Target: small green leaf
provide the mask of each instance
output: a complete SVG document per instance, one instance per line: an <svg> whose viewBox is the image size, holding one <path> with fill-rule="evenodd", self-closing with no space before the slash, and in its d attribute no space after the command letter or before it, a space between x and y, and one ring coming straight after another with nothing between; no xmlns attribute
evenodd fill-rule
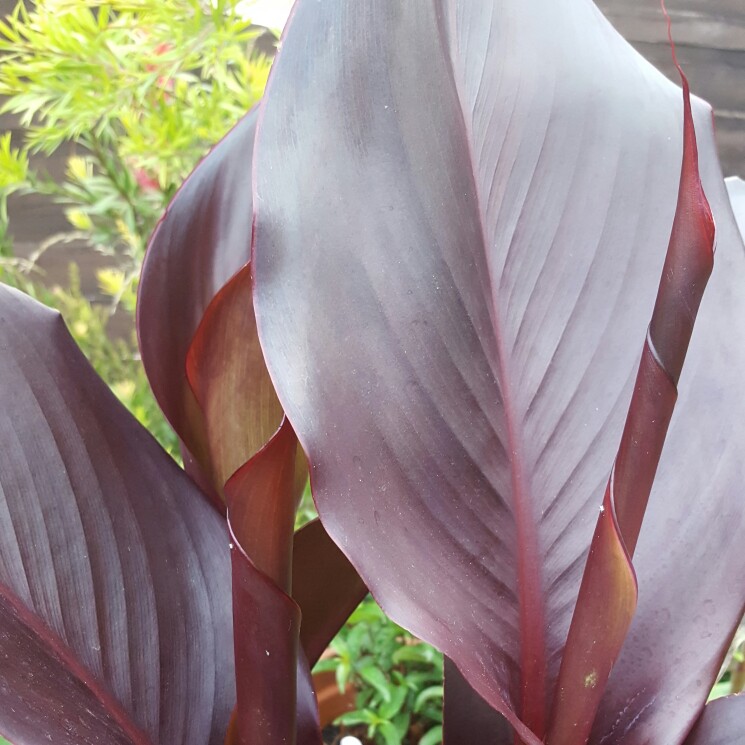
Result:
<svg viewBox="0 0 745 745"><path fill-rule="evenodd" d="M348 712L343 714L337 719L337 723L349 726L353 726L363 724L375 726L379 723L379 719L374 712L367 710L360 711Z"/></svg>
<svg viewBox="0 0 745 745"><path fill-rule="evenodd" d="M364 681L373 686L385 702L390 702L392 697L389 683L384 674L376 667L371 665L363 668L358 672Z"/></svg>
<svg viewBox="0 0 745 745"><path fill-rule="evenodd" d="M393 654L392 659L395 664L406 662L425 664L432 664L438 660L438 652L429 645L423 643L421 644L407 645L400 648Z"/></svg>
<svg viewBox="0 0 745 745"><path fill-rule="evenodd" d="M444 698L443 697L443 686L432 686L425 689L417 696L415 703L414 710L417 712L421 711L425 704L430 701Z"/></svg>
<svg viewBox="0 0 745 745"><path fill-rule="evenodd" d="M731 687L731 681L725 680L717 683L713 688L709 696L708 701L711 701L721 697L728 696L732 692Z"/></svg>
<svg viewBox="0 0 745 745"><path fill-rule="evenodd" d="M378 727L378 730L384 739L385 745L401 745L402 741L401 736L394 724L390 722L381 722Z"/></svg>
<svg viewBox="0 0 745 745"><path fill-rule="evenodd" d="M408 692L404 686L397 687L388 687L391 693L391 697L390 701L383 703L378 709L378 713L381 718L389 720L398 714L405 703Z"/></svg>
<svg viewBox="0 0 745 745"><path fill-rule="evenodd" d="M442 726L436 726L428 731L419 741L419 745L439 745L443 740L443 730Z"/></svg>

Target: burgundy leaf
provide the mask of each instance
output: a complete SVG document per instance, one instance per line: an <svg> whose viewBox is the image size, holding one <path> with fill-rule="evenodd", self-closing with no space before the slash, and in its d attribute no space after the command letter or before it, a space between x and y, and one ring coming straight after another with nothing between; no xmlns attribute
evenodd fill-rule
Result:
<svg viewBox="0 0 745 745"><path fill-rule="evenodd" d="M285 420L277 433L263 449L243 466L227 483L225 489L230 523L235 539L259 570L286 592L290 593L295 512L299 495L295 487L295 472L297 440L289 422Z"/></svg>
<svg viewBox="0 0 745 745"><path fill-rule="evenodd" d="M745 181L739 178L732 177L725 180L727 186L734 214L741 234L745 240Z"/></svg>
<svg viewBox="0 0 745 745"><path fill-rule="evenodd" d="M695 728L686 740L684 745L741 745L745 732L745 695L736 695L715 700L706 706Z"/></svg>
<svg viewBox="0 0 745 745"><path fill-rule="evenodd" d="M283 414L264 364L253 313L249 259L251 216L250 176L255 114L247 116L198 166L175 197L151 241L143 271L138 318L143 359L159 402L185 444L185 465L198 483L208 484L215 499L226 502L234 541L233 570L235 637L238 700L235 727L228 740L242 743L279 742L295 739L295 706L298 701L298 742L319 740L317 714L307 663L298 658L299 609L289 596L295 510L307 478L307 466L289 422L283 423ZM295 693L296 668L300 696Z"/></svg>
<svg viewBox="0 0 745 745"><path fill-rule="evenodd" d="M449 659L445 658L444 664L443 741L446 745L508 745L513 745L513 732L506 720L473 690L457 668Z"/></svg>
<svg viewBox="0 0 745 745"><path fill-rule="evenodd" d="M354 609L365 596L367 589L353 567L330 539L319 521L315 519L295 534L292 571L293 599L299 607L301 621L299 638L302 649L298 656L297 671L297 745L313 745L320 742L318 711L310 670ZM267 635L267 643L282 647L277 615L257 616L257 601L249 592L236 594L236 627L244 629L240 644L248 644ZM285 596L263 582L252 563L236 549L233 560L241 562L237 569L249 577L252 585L259 584L259 589L271 598L270 605L277 605L295 625L298 611ZM259 676L251 677L247 672L243 677L247 702L239 707L242 712L251 711L253 693L266 690L264 686L255 684ZM244 666L246 671L270 667L268 678L274 679L277 670L272 654ZM261 474L252 473L258 459L261 469L261 455L249 465L245 476L248 482L261 481ZM287 688L286 682L276 681L280 694L274 696L271 705L277 706ZM240 743L237 720L226 745ZM237 655L252 654L262 645L255 643L245 651L239 650ZM287 436L284 431L268 445L267 451ZM246 742L251 742L247 734Z"/></svg>
<svg viewBox="0 0 745 745"><path fill-rule="evenodd" d="M679 67L683 83L684 117L683 155L678 202L660 284L618 453L611 472L591 546L561 664L548 739L552 745L585 745L609 676L628 631L636 607L637 583L631 562L677 397L677 386L700 303L713 266L715 230L712 215L700 180L697 147L688 82Z"/></svg>
<svg viewBox="0 0 745 745"><path fill-rule="evenodd" d="M236 472L224 487L233 544L233 604L237 685L237 705L234 731L227 745L320 744L318 714L307 658L299 653L300 607L290 596L294 520L299 492L296 486L297 440L288 420L284 422L270 442Z"/></svg>
<svg viewBox="0 0 745 745"><path fill-rule="evenodd" d="M292 596L300 607L302 614L300 642L312 668L351 614L367 594L367 587L352 565L330 538L319 520L314 520L295 533L292 575Z"/></svg>
<svg viewBox="0 0 745 745"><path fill-rule="evenodd" d="M35 745L46 740L69 745L115 743L183 744L222 743L235 696L230 601L230 573L225 523L211 510L193 484L121 405L97 377L72 340L58 314L11 289L0 287L0 628L0 731L17 745Z"/></svg>
<svg viewBox="0 0 745 745"><path fill-rule="evenodd" d="M293 550L293 524L295 512L295 471L297 439L287 420L270 442L229 480L225 490L233 544L233 595L238 703L234 731L227 745L257 745L261 743L294 743L298 745L321 745L317 706L307 656L298 648L302 608L287 594L293 577L290 572ZM335 577L320 575L315 583L332 582ZM321 571L326 567L315 564L314 569Z"/></svg>
<svg viewBox="0 0 745 745"><path fill-rule="evenodd" d="M232 538L233 604L237 692L235 727L228 745L253 745L281 743L321 742L316 709L308 662L299 653L300 608L290 596L293 529L298 492L295 486L297 439L286 419L271 441L235 473L224 487Z"/></svg>
<svg viewBox="0 0 745 745"><path fill-rule="evenodd" d="M598 510L620 440L675 213L682 138L680 91L646 63L615 33L591 2L577 0L555 3L362 0L356 3L298 1L274 68L258 129L255 167L254 298L261 341L278 395L311 462L311 480L322 521L390 616L449 655L474 688L506 716L526 743L537 743L545 734L559 664ZM730 221L723 185L706 167L704 182L718 220ZM698 101L694 111L704 158L713 159L710 112Z"/></svg>
<svg viewBox="0 0 745 745"><path fill-rule="evenodd" d="M153 235L144 261L138 296L138 329L142 359L155 395L166 416L189 451L204 470L209 458L202 417L186 378L186 361L189 347L210 303L227 282L249 259L252 217L251 166L257 111L253 110L213 148L184 183L172 201ZM206 478L213 481L213 475L207 472Z"/></svg>
<svg viewBox="0 0 745 745"><path fill-rule="evenodd" d="M745 449L745 399L741 394L745 357L745 250L724 205L718 211L716 254L713 273L699 312L679 386L678 400L634 556L639 592L637 611L608 683L593 730L592 745L621 742L625 745L680 745L705 702L745 608L745 554L745 514L742 507L745 460L741 457ZM710 199L721 176L714 160L714 142L707 141L700 160L709 170L702 173Z"/></svg>
<svg viewBox="0 0 745 745"><path fill-rule="evenodd" d="M321 738L319 716L319 707L313 685L314 683L308 662L301 650L298 655L297 674L297 724L295 745L321 745ZM224 745L236 745L241 742L238 727L238 709L234 711Z"/></svg>
<svg viewBox="0 0 745 745"><path fill-rule="evenodd" d="M233 563L233 598L237 684L237 734L234 745L266 745L295 742L297 694L295 684L298 659L298 637L300 622L300 612L298 606L270 580L256 568L238 544L234 542L232 551Z"/></svg>
<svg viewBox="0 0 745 745"><path fill-rule="evenodd" d="M250 266L246 265L222 288L208 307L187 354L186 364L187 378L203 415L204 431L216 488L221 491L227 482L278 430L283 418L283 413L265 366L257 334L252 302Z"/></svg>
<svg viewBox="0 0 745 745"><path fill-rule="evenodd" d="M319 707L313 683L310 663L301 648L298 653L297 674L297 724L295 745L323 745L319 717Z"/></svg>
<svg viewBox="0 0 745 745"><path fill-rule="evenodd" d="M234 738L228 744L252 745L280 743L321 744L317 710L307 657L298 650L302 610L289 595L293 546L293 525L297 500L296 477L297 439L286 419L271 441L231 478L225 488L233 545L233 603L238 703ZM333 581L333 577L318 577L318 584Z"/></svg>

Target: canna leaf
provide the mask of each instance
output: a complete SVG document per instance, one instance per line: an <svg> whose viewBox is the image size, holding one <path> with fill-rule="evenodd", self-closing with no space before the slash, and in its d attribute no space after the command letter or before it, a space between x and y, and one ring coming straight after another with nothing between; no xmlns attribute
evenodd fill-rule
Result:
<svg viewBox="0 0 745 745"><path fill-rule="evenodd" d="M740 548L745 540L745 516L742 510L742 484L745 479L745 463L741 457L745 444L745 401L739 391L745 368L745 253L734 222L726 219L726 205L718 210L716 258L712 275L698 315L686 362L678 387L678 399L633 561L640 587L636 612L620 655L615 664L593 728L592 745L610 742L680 744L701 710L716 679L731 640L745 612L745 591L741 579L745 574L745 559ZM714 143L709 140L701 151L701 165L708 164L709 173L702 174L710 196L720 176L714 160Z"/></svg>
<svg viewBox="0 0 745 745"><path fill-rule="evenodd" d="M685 745L737 745L742 742L743 734L745 730L745 695L736 695L723 698L707 704L697 724L685 742Z"/></svg>
<svg viewBox="0 0 745 745"><path fill-rule="evenodd" d="M204 430L216 488L220 491L232 476L277 432L284 417L265 366L257 335L252 303L250 268L247 264L228 281L209 305L187 354L186 363L187 378L203 415Z"/></svg>
<svg viewBox="0 0 745 745"><path fill-rule="evenodd" d="M524 743L535 745L545 736L563 649L597 515L622 432L674 217L682 138L680 91L636 55L588 1L553 3L365 0L354 4L299 0L274 67L257 134L253 252L254 300L262 347L281 402L311 462L311 479L321 519L390 617L447 654L478 693L506 717ZM731 218L715 156L709 109L694 102L705 186L724 240L732 240Z"/></svg>
<svg viewBox="0 0 745 745"><path fill-rule="evenodd" d="M250 172L256 114L252 112L208 154L176 195L151 241L141 279L138 322L143 360L159 402L185 444L184 462L191 476L211 493L217 506L228 503L234 542L236 649L239 657L253 662L238 666L238 711L229 742L251 741L260 734L251 730L257 709L267 705L266 717L278 717L270 736L279 738L276 727L294 728L288 712L293 708L295 664L298 670L298 743L318 739L317 713L308 664L297 655L298 606L289 598L295 509L307 479L306 460L282 411L264 365L253 314L249 257L251 222ZM294 585L303 614L302 640L313 663L366 591L357 574L319 526L302 531L297 538ZM284 676L289 676L273 689L259 682ZM288 623L280 623L270 609L281 610ZM250 588L261 594L252 599Z"/></svg>
<svg viewBox="0 0 745 745"><path fill-rule="evenodd" d="M215 482L203 416L187 381L186 365L189 348L211 302L228 281L248 262L252 219L251 184L251 165L257 110L252 110L207 155L184 183L170 204L154 233L146 254L139 287L137 310L139 342L143 363L156 399L188 451L184 459L187 469L204 486ZM213 485L211 489L213 501L221 507L219 496Z"/></svg>
<svg viewBox="0 0 745 745"><path fill-rule="evenodd" d="M548 738L552 745L583 745L587 741L607 680L626 636L636 608L637 580L631 563L677 397L677 387L700 303L713 267L715 231L712 215L700 180L697 147L688 81L678 66L683 84L684 122L682 167L677 205L662 275L616 460L611 471L584 573L562 660Z"/></svg>
<svg viewBox="0 0 745 745"><path fill-rule="evenodd" d="M293 597L303 611L300 635L301 644L312 668L350 615L367 594L367 588L357 572L330 538L319 520L314 520L295 533L293 556Z"/></svg>
<svg viewBox="0 0 745 745"><path fill-rule="evenodd" d="M294 743L296 732L297 693L296 689L300 616L299 608L279 587L255 567L235 540L232 547L233 566L233 603L237 681L236 745L249 745L268 743Z"/></svg>
<svg viewBox="0 0 745 745"><path fill-rule="evenodd" d="M233 603L237 681L236 735L229 745L252 745L260 743L321 743L318 716L307 659L299 652L301 610L289 595L295 507L294 493L297 440L287 420L268 444L232 477L225 488L232 539L233 575Z"/></svg>
<svg viewBox="0 0 745 745"><path fill-rule="evenodd" d="M444 742L448 745L471 745L476 742L486 745L513 745L513 731L503 716L492 708L479 694L474 691L451 660L445 657L443 675L444 688L443 707L443 724Z"/></svg>
<svg viewBox="0 0 745 745"><path fill-rule="evenodd" d="M197 489L100 381L73 342L58 314L13 290L0 285L0 609L0 731L16 745L34 745L47 740L62 744L145 743L222 743L235 698L227 534L222 520L207 506Z"/></svg>
<svg viewBox="0 0 745 745"><path fill-rule="evenodd" d="M187 377L202 413L215 488L224 494L232 540L233 606L237 687L237 702L233 742L239 745L266 743L320 743L320 732L309 667L299 650L300 609L290 596L295 512L302 490L297 474L297 438L280 410L258 346L252 311L249 274L247 266L238 272L212 300L187 355ZM274 409L266 417L262 409L262 399L275 403ZM255 435L263 431L269 442L257 451L261 444Z"/></svg>

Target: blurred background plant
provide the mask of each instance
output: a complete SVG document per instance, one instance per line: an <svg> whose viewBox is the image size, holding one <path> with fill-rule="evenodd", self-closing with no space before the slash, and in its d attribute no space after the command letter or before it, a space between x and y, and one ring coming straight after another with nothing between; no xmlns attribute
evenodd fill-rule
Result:
<svg viewBox="0 0 745 745"><path fill-rule="evenodd" d="M3 110L19 117L21 130L0 134L0 281L14 285L61 311L72 333L91 362L121 400L175 458L179 458L177 440L153 398L137 352L134 321L138 277L147 242L168 201L199 160L261 96L269 72L273 39L251 19L277 30L291 3L242 0L41 0L19 4L0 24L0 95L4 100ZM355 709L342 717L347 726L362 725L362 737L382 745L405 742L433 745L441 741L442 695L441 655L387 619L370 598L354 614L319 666L334 672L341 688L351 685L358 691ZM67 226L44 239L29 255L16 255L13 239L13 212L8 205L41 196L62 206ZM71 263L64 278L48 276L39 265L46 252L63 251L72 244L82 244L84 255L96 253L97 298L91 299L81 289L80 268ZM316 515L308 490L298 515L298 526ZM64 173L50 173L50 158L55 155L64 157Z"/></svg>
<svg viewBox="0 0 745 745"><path fill-rule="evenodd" d="M75 337L100 373L126 405L175 457L178 444L152 399L136 354L133 318L139 272L148 237L173 194L204 153L261 97L271 62L255 48L261 32L233 0L116 0L110 1L46 0L27 6L20 2L0 26L0 95L5 96L4 111L16 114L23 128L23 140L14 144L10 132L0 136L0 279L24 288L63 312ZM12 196L43 195L63 205L69 228L46 238L29 258L15 257L7 201ZM74 269L66 286L49 287L37 263L42 254L80 240L107 260L96 276L105 303L94 306L83 296ZM67 154L64 177L55 179L46 169L47 159L61 149ZM110 320L118 312L117 334L111 333Z"/></svg>
<svg viewBox="0 0 745 745"><path fill-rule="evenodd" d="M317 664L315 671L333 671L340 690L344 692L349 687L357 691L354 709L342 715L337 721L350 732L382 745L396 745L403 742L421 745L436 745L442 742L442 653L413 637L405 630L388 619L374 601L368 597L355 611L342 631L334 640L328 654Z"/></svg>

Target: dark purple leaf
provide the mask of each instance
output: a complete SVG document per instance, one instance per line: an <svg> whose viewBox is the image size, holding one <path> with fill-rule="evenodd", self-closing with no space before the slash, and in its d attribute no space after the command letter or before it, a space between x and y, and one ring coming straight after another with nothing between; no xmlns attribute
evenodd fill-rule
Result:
<svg viewBox="0 0 745 745"><path fill-rule="evenodd" d="M561 664L548 738L552 745L585 745L610 673L626 637L636 608L637 582L631 560L633 556L675 404L679 380L699 306L713 267L715 231L712 215L699 177L698 154L688 82L679 67L683 85L684 115L683 156L677 207L657 296L618 453L610 475L588 557Z"/></svg>
<svg viewBox="0 0 745 745"><path fill-rule="evenodd" d="M233 545L233 602L238 700L235 727L228 745L254 745L258 743L294 743L298 745L321 745L318 712L307 656L299 649L301 607L287 594L291 583L290 562L292 558L296 455L297 439L286 420L271 441L231 478L225 488ZM314 581L319 584L334 582L334 575L321 574ZM318 570L326 569L316 564Z"/></svg>
<svg viewBox="0 0 745 745"><path fill-rule="evenodd" d="M473 690L457 668L449 659L445 658L443 676L444 688L443 711L443 742L448 745L513 745L513 732L506 720Z"/></svg>
<svg viewBox="0 0 745 745"><path fill-rule="evenodd" d="M291 588L294 523L298 496L295 475L297 439L286 419L277 433L263 449L234 474L225 487L229 521L236 540L258 569L288 594Z"/></svg>
<svg viewBox="0 0 745 745"><path fill-rule="evenodd" d="M300 609L278 586L256 568L238 544L234 542L232 551L233 563L233 597L237 683L237 731L234 745L290 744L295 742L297 694L295 685L298 660L298 638L300 622Z"/></svg>
<svg viewBox="0 0 745 745"><path fill-rule="evenodd" d="M318 713L307 660L299 649L301 609L290 596L294 520L298 494L296 485L297 439L286 419L275 436L255 455L231 477L224 487L233 544L233 603L237 689L236 727L227 745L255 745L266 743L320 744Z"/></svg>
<svg viewBox="0 0 745 745"><path fill-rule="evenodd" d="M736 695L715 700L706 706L695 728L686 740L684 745L741 745L745 736L745 695Z"/></svg>
<svg viewBox="0 0 745 745"><path fill-rule="evenodd" d="M302 610L302 621L299 640L312 668L353 611L367 594L367 588L357 572L330 538L319 520L314 520L295 534L293 554L292 595Z"/></svg>
<svg viewBox="0 0 745 745"><path fill-rule="evenodd" d="M295 510L307 478L307 465L290 425L286 424L263 361L253 314L249 260L252 208L250 177L256 114L251 113L200 163L173 200L151 241L141 279L138 316L142 356L156 396L185 445L185 466L197 483L207 485L219 507L225 499L234 536L234 610L236 638L238 702L231 742L281 742L295 732L295 674L298 669L298 743L318 741L317 711L307 662L297 655L300 611L289 596ZM317 582L334 583L333 575L321 576Z"/></svg>
<svg viewBox="0 0 745 745"><path fill-rule="evenodd" d="M724 208L720 209L714 270L703 300L679 385L678 399L634 558L639 587L637 611L602 700L591 740L593 745L621 742L625 745L678 745L695 720L715 680L732 637L745 611L745 553L745 514L742 508L742 485L745 481L745 429L745 398L741 394L745 357L745 251ZM713 164L714 144L707 141L708 152L702 151L701 163ZM705 183L716 184L719 170L712 165Z"/></svg>
<svg viewBox="0 0 745 745"><path fill-rule="evenodd" d="M321 519L390 616L449 655L472 685L534 745L544 736L564 644L592 532L622 432L673 221L680 168L683 120L680 91L637 56L588 1L555 3L362 0L355 2L299 0L275 65L257 136L254 250L255 302L261 341L278 394L312 464L311 477ZM709 109L697 101L694 112L702 148L704 186L728 241L732 223L715 157Z"/></svg>
<svg viewBox="0 0 745 745"><path fill-rule="evenodd" d="M144 262L138 296L138 330L142 359L155 395L167 418L210 481L215 480L209 468L209 453L202 417L186 378L186 361L189 348L207 309L215 296L249 259L252 216L251 180L251 163L257 112L253 109L213 148L185 182L172 201L153 235Z"/></svg>
<svg viewBox="0 0 745 745"><path fill-rule="evenodd" d="M319 716L319 707L313 686L314 682L308 662L301 650L298 655L297 674L297 725L295 745L321 745L321 740ZM237 745L241 742L239 738L237 709L233 715L227 737L224 745Z"/></svg>
<svg viewBox="0 0 745 745"><path fill-rule="evenodd" d="M69 335L59 315L11 289L0 288L0 600L0 731L16 745L134 743L140 745L222 743L235 696L230 599L230 572L225 525L185 475L117 401L91 369Z"/></svg>

